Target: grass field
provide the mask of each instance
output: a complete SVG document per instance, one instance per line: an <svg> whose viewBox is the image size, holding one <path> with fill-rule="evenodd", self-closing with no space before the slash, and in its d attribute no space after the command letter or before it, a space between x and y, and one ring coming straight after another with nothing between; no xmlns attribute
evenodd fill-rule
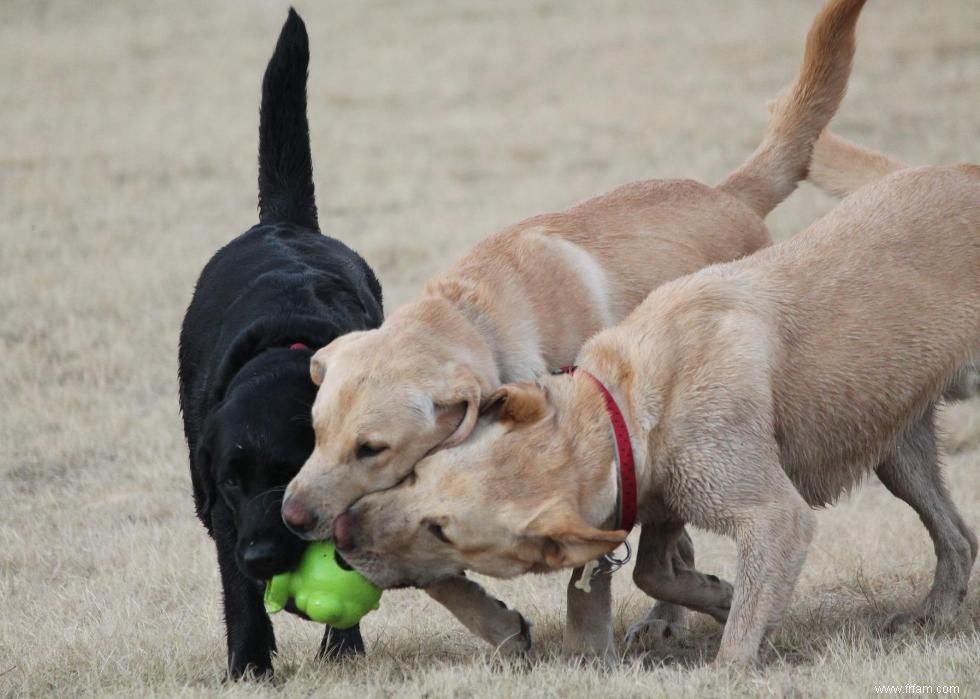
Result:
<svg viewBox="0 0 980 699"><path fill-rule="evenodd" d="M874 684L958 685L963 697L980 690L980 583L973 581L962 615L950 626L885 638L876 631L888 614L912 605L929 588L934 560L930 541L914 514L874 480L819 518L819 529L787 617L776 634L764 669L743 675L706 667L721 634L717 624L698 617L688 641L626 658L612 673L559 658L565 578L537 577L487 585L532 620L537 652L530 668L503 663L418 591L392 592L364 623L369 656L341 667L312 662L321 629L295 619L277 619L279 685L221 684L225 653L214 548L193 513L176 388L177 329L197 274L214 249L255 222L258 87L288 5L264 0L172 1L3 0L0 11L0 695L401 696L874 695ZM506 0L499 2L304 2L298 4L311 34L310 114L321 221L327 231L358 249L378 272L392 309L482 236L528 215L560 208L625 181L653 177L690 177L714 183L751 151L764 128L765 103L794 72L817 1ZM974 0L871 0L860 25L855 75L836 127L844 134L914 163L980 162L980 5ZM947 408L947 472L954 497L972 526L980 530L980 401ZM786 238L831 208L834 202L805 186L770 218L775 237ZM699 567L731 577L734 563L731 542L697 534ZM649 604L624 571L615 580L618 629L637 619Z"/></svg>

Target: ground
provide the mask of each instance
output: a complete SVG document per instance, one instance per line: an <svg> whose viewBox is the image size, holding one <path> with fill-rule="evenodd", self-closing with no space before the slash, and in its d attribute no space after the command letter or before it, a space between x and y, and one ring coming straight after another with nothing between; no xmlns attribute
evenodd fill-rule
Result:
<svg viewBox="0 0 980 699"><path fill-rule="evenodd" d="M279 686L220 683L225 654L214 549L194 515L175 384L178 327L197 274L214 249L255 222L258 85L288 6L279 0L132 2L5 0L0 7L0 640L0 695L305 696L315 692L341 696L873 695L875 684L958 685L963 696L977 691L980 670L980 587L975 578L957 622L893 637L877 633L887 614L912 606L927 591L935 561L930 541L914 514L873 480L824 513L787 617L775 632L764 668L740 675L705 666L721 633L711 620L697 618L690 642L635 656L610 673L559 658L564 578L553 576L487 584L532 621L537 653L529 668L503 663L418 591L389 592L363 624L370 655L344 667L312 662L320 628L292 618L277 619ZM320 219L325 229L361 252L380 275L391 310L483 236L528 215L561 208L626 181L656 176L717 181L752 150L764 127L766 101L793 75L817 1L663 1L325 2L298 1L311 35L310 110ZM914 163L980 162L980 6L973 0L872 0L861 21L855 74L837 123L841 133ZM949 488L971 526L980 530L980 400L945 410ZM776 238L789 237L833 206L833 201L805 185L769 218ZM732 576L734 548L728 540L697 534L698 560L704 570ZM618 630L640 617L649 604L624 571L615 578Z"/></svg>

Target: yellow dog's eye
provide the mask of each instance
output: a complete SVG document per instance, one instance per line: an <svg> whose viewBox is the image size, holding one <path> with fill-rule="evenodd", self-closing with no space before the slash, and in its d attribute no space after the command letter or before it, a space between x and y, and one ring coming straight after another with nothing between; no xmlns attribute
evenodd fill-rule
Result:
<svg viewBox="0 0 980 699"><path fill-rule="evenodd" d="M446 536L443 530L442 526L434 522L428 523L428 529L431 534L444 543L451 545L452 543L450 539Z"/></svg>
<svg viewBox="0 0 980 699"><path fill-rule="evenodd" d="M366 443L361 443L356 450L356 459L361 460L368 459L376 456L382 453L388 449L388 445L374 445Z"/></svg>

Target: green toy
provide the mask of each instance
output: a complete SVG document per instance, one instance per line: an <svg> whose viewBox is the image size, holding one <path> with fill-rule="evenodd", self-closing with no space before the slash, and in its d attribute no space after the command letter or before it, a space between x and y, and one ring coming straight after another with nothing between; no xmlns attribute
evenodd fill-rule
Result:
<svg viewBox="0 0 980 699"><path fill-rule="evenodd" d="M270 614L280 612L292 597L296 608L312 620L341 629L352 627L366 614L378 608L382 591L353 569L343 567L336 559L334 543L325 541L309 544L298 566L293 572L281 574L272 578L267 585L264 597L265 608Z"/></svg>

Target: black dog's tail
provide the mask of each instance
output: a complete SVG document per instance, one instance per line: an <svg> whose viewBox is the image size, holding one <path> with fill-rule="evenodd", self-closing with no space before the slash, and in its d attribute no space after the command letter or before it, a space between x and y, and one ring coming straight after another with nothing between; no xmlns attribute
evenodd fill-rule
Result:
<svg viewBox="0 0 980 699"><path fill-rule="evenodd" d="M259 218L261 223L270 224L287 222L318 230L317 212L315 203L309 128L306 112L306 85L309 60L309 43L305 25L297 13L291 8L263 78L259 134Z"/></svg>

